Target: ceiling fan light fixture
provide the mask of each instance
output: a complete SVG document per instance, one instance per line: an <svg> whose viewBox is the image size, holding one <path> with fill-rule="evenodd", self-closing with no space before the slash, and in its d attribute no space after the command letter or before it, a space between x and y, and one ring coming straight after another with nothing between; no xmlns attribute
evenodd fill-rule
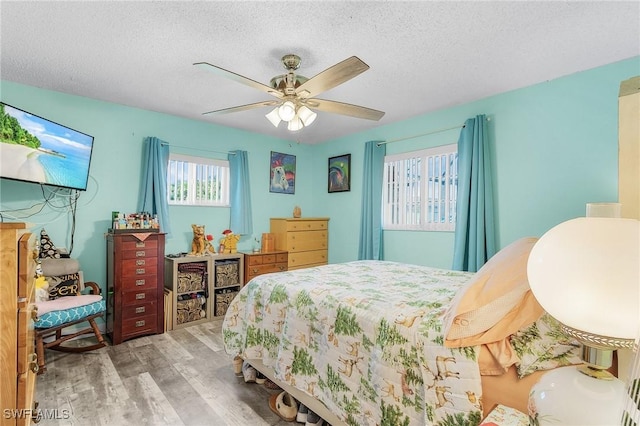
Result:
<svg viewBox="0 0 640 426"><path fill-rule="evenodd" d="M296 115L288 122L288 130L291 131L297 131L303 128L305 126L304 125L301 119Z"/></svg>
<svg viewBox="0 0 640 426"><path fill-rule="evenodd" d="M278 112L280 119L287 122L291 121L294 117L296 112L294 103L290 101L285 101L283 104L278 107Z"/></svg>
<svg viewBox="0 0 640 426"><path fill-rule="evenodd" d="M314 112L304 105L299 108L297 113L299 118L300 118L304 125L304 126L308 126L312 124L316 118L318 114Z"/></svg>
<svg viewBox="0 0 640 426"><path fill-rule="evenodd" d="M265 115L265 117L275 126L273 127L278 127L279 123L283 120L280 119L279 112L279 107L275 107L272 111Z"/></svg>

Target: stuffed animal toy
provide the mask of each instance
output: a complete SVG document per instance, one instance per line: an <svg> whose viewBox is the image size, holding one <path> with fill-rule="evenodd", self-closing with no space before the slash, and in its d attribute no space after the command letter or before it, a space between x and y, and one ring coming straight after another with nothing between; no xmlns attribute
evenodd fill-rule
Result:
<svg viewBox="0 0 640 426"><path fill-rule="evenodd" d="M235 234L230 230L228 229L223 232L224 237L220 240L220 244L222 248L221 253L237 253L237 243L240 239L240 235Z"/></svg>
<svg viewBox="0 0 640 426"><path fill-rule="evenodd" d="M44 276L37 276L35 283L36 288L35 293L36 302L43 302L49 300L49 284Z"/></svg>
<svg viewBox="0 0 640 426"><path fill-rule="evenodd" d="M213 246L210 241L209 236L205 236L205 225L200 225L192 224L193 235L191 251L190 254L192 255L201 256L210 253L215 253Z"/></svg>

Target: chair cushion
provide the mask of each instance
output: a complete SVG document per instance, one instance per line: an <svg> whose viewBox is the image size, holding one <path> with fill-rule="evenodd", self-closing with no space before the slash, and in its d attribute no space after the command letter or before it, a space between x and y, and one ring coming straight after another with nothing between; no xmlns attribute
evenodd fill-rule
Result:
<svg viewBox="0 0 640 426"><path fill-rule="evenodd" d="M64 297L49 301L36 303L38 310L38 318L35 323L35 328L48 328L74 321L106 310L105 300L100 295L80 295L78 296Z"/></svg>

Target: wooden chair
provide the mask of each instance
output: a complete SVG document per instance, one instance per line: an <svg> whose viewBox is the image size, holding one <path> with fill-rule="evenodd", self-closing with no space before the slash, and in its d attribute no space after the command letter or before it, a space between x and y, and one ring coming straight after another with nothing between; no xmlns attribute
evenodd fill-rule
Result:
<svg viewBox="0 0 640 426"><path fill-rule="evenodd" d="M45 349L50 349L63 352L78 353L95 350L104 347L106 343L96 323L96 319L103 316L105 309L105 303L100 293L100 287L94 282L83 282L80 277L80 291L75 295L71 295L48 301L37 302L38 312L38 317L35 322L34 328L36 351L38 362L38 375L46 372ZM84 335L94 335L98 343L88 345L62 345L66 342ZM88 327L65 334L64 329L87 322ZM91 294L81 294L84 288L91 288Z"/></svg>

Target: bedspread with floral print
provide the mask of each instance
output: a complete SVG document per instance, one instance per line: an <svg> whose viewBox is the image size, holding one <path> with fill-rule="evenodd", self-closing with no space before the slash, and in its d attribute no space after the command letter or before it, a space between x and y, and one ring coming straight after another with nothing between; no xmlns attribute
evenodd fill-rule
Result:
<svg viewBox="0 0 640 426"><path fill-rule="evenodd" d="M481 419L481 382L477 359L479 347L452 349L443 347L442 316L456 293L473 274L386 261L356 261L258 276L249 282L231 303L224 319L223 334L226 352L232 356L239 355L248 360L259 359L274 371L278 379L300 389L319 400L348 425L478 425Z"/></svg>

